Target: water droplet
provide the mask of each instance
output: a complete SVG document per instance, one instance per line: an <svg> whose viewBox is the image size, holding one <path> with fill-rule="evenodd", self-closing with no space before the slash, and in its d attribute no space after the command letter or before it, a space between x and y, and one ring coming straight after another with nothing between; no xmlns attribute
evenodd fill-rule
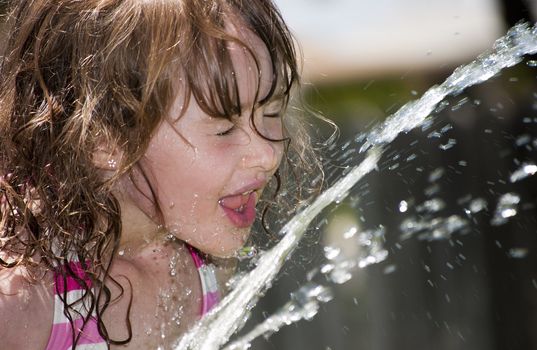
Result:
<svg viewBox="0 0 537 350"><path fill-rule="evenodd" d="M436 194L440 191L440 187L438 184L434 184L426 188L424 192L427 197L431 197Z"/></svg>
<svg viewBox="0 0 537 350"><path fill-rule="evenodd" d="M516 146L523 146L530 143L531 141L531 135L527 134L522 134L524 135L519 136L515 141Z"/></svg>
<svg viewBox="0 0 537 350"><path fill-rule="evenodd" d="M169 272L170 276L175 277L177 274L177 268L178 254L175 254L171 256L169 264Z"/></svg>
<svg viewBox="0 0 537 350"><path fill-rule="evenodd" d="M389 264L391 265L386 266L383 271L384 274L390 274L396 271L397 270L397 266L393 264Z"/></svg>
<svg viewBox="0 0 537 350"><path fill-rule="evenodd" d="M379 249L368 256L359 260L358 265L358 267L363 268L368 266L374 264L384 261L388 256L388 251L383 249Z"/></svg>
<svg viewBox="0 0 537 350"><path fill-rule="evenodd" d="M408 203L404 200L399 203L399 211L402 213L406 212L408 209Z"/></svg>
<svg viewBox="0 0 537 350"><path fill-rule="evenodd" d="M412 154L406 158L407 163L408 162L413 160L417 158L417 155L416 154Z"/></svg>
<svg viewBox="0 0 537 350"><path fill-rule="evenodd" d="M435 182L441 178L444 175L445 171L443 168L438 168L436 169L430 173L428 180L430 182Z"/></svg>
<svg viewBox="0 0 537 350"><path fill-rule="evenodd" d="M477 199L472 200L469 205L469 209L471 213L477 213L487 208L487 203L484 199L480 198L475 198Z"/></svg>
<svg viewBox="0 0 537 350"><path fill-rule="evenodd" d="M346 270L342 269L336 269L331 272L330 277L331 281L337 284L342 284L346 282L352 278L352 276L350 272Z"/></svg>
<svg viewBox="0 0 537 350"><path fill-rule="evenodd" d="M440 145L439 148L442 150L447 150L451 148L458 143L457 142L455 139L449 139L447 143L445 144Z"/></svg>
<svg viewBox="0 0 537 350"><path fill-rule="evenodd" d="M343 233L343 238L348 239L354 236L358 231L359 230L355 227L351 227L351 228Z"/></svg>
<svg viewBox="0 0 537 350"><path fill-rule="evenodd" d="M326 274L334 270L335 266L332 264L325 264L321 267L320 271L322 274Z"/></svg>
<svg viewBox="0 0 537 350"><path fill-rule="evenodd" d="M237 284L240 280L242 278L246 275L246 272L240 272L238 273L237 273L233 276L227 281L226 280L225 286L230 290L236 289L235 288Z"/></svg>
<svg viewBox="0 0 537 350"><path fill-rule="evenodd" d="M451 111L457 111L459 109L465 104L469 101L469 98L467 97L465 97L460 100L454 105L452 106Z"/></svg>
<svg viewBox="0 0 537 350"><path fill-rule="evenodd" d="M243 247L237 251L236 255L237 259L241 261L249 259L251 259L257 256L258 251L256 247L254 246L245 246Z"/></svg>
<svg viewBox="0 0 537 350"><path fill-rule="evenodd" d="M118 255L121 256L122 256L126 253L125 252L124 250L120 250L119 252L118 250Z"/></svg>
<svg viewBox="0 0 537 350"><path fill-rule="evenodd" d="M429 133L427 137L430 138L440 138L442 136L438 131L434 131L430 133Z"/></svg>
<svg viewBox="0 0 537 350"><path fill-rule="evenodd" d="M438 198L434 199L428 200L423 203L422 204L417 206L416 209L419 212L423 212L434 213L438 212L444 208L445 206L445 202L441 199Z"/></svg>
<svg viewBox="0 0 537 350"><path fill-rule="evenodd" d="M341 251L339 248L329 246L325 246L327 247L324 247L324 253L325 257L329 260L333 260L339 255Z"/></svg>
<svg viewBox="0 0 537 350"><path fill-rule="evenodd" d="M445 126L441 128L440 132L443 134L444 134L450 130L454 128L453 127L451 124L449 124L445 125Z"/></svg>
<svg viewBox="0 0 537 350"><path fill-rule="evenodd" d="M399 163L396 163L390 166L389 167L388 169L390 170L394 170L398 168L399 168Z"/></svg>
<svg viewBox="0 0 537 350"><path fill-rule="evenodd" d="M434 122L433 118L427 118L422 122L421 129L424 132L428 130L433 126L433 122ZM413 146L416 144L412 144L413 143L417 143L417 139L416 141L411 142L411 146Z"/></svg>
<svg viewBox="0 0 537 350"><path fill-rule="evenodd" d="M504 218L508 218L516 215L517 214L517 210L513 208L509 208L501 211L501 216Z"/></svg>
<svg viewBox="0 0 537 350"><path fill-rule="evenodd" d="M525 163L518 169L511 174L510 179L510 183L514 183L530 176L534 175L537 171L537 165L536 165L532 163Z"/></svg>
<svg viewBox="0 0 537 350"><path fill-rule="evenodd" d="M529 252L527 248L510 248L508 252L509 257L517 259L525 258L528 254Z"/></svg>
<svg viewBox="0 0 537 350"><path fill-rule="evenodd" d="M528 60L526 63L527 66L532 67L537 67L537 60Z"/></svg>
<svg viewBox="0 0 537 350"><path fill-rule="evenodd" d="M507 222L509 218L515 216L517 213L517 208L519 201L520 203L520 198L517 194L513 193L508 193L501 196L498 202L495 212L494 216L491 221L491 224L495 226L501 225Z"/></svg>

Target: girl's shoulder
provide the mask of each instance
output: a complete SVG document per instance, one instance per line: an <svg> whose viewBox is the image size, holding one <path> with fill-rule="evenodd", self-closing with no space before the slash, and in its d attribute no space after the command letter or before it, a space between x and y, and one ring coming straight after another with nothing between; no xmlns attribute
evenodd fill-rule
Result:
<svg viewBox="0 0 537 350"><path fill-rule="evenodd" d="M7 269L0 268L0 337L2 344L1 348L12 349L44 349L50 335L53 319L53 305L52 278L50 273L45 273L38 279L29 279L26 268L22 267Z"/></svg>

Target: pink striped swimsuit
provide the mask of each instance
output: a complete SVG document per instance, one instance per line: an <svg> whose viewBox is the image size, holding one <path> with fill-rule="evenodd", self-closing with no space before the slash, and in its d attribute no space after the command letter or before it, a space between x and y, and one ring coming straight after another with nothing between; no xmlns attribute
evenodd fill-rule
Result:
<svg viewBox="0 0 537 350"><path fill-rule="evenodd" d="M73 333L69 320L64 314L64 305L61 298L65 297L68 304L80 299L85 293L83 286L72 277L67 277L65 282L58 270L63 267L59 267L54 273L55 284L54 303L54 315L52 331L47 345L46 350L72 350L73 340ZM76 350L103 350L108 349L107 342L100 336L98 329L95 309L89 314L89 306L82 302L74 305L75 312L71 312L75 335L78 339ZM207 263L196 249L187 245L199 274L202 288L202 302L200 314L203 315L209 311L219 302L220 298L216 277L213 265ZM91 288L91 280L85 276L84 270L79 262L72 262L68 265L76 275L86 283L89 288ZM84 325L84 319L89 315L88 321Z"/></svg>

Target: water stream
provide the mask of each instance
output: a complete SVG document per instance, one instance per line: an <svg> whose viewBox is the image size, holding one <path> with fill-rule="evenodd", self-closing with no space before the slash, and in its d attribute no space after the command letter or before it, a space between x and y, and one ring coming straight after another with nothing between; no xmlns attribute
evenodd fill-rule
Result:
<svg viewBox="0 0 537 350"><path fill-rule="evenodd" d="M292 218L280 231L282 238L280 242L258 258L256 267L239 279L233 289L218 306L193 327L191 331L178 341L176 349L191 349L212 350L221 348L230 349L247 349L256 337L278 331L282 326L313 317L317 313L320 303L329 301L332 297L329 286L315 282L315 275L329 276L328 280L336 284L344 283L351 278L353 270L386 260L388 253L383 247L383 228L361 232L355 229L345 232L344 236L364 248L361 255L350 258L338 259L339 251L334 247L325 247L325 253L328 263L312 271L309 282L292 294L292 298L276 312L239 339L228 344L230 337L243 326L260 296L267 290L285 262L293 251L313 220L331 203L342 201L356 184L377 168L379 160L390 143L401 133L406 133L423 124L447 96L454 96L471 86L481 83L495 76L503 69L520 63L524 55L537 53L537 29L524 23L514 27L503 37L496 41L491 51L482 55L472 62L458 68L441 84L431 88L419 99L406 104L384 122L362 137L363 143L354 152L355 157L361 156L365 159L358 165L350 170L332 186L321 194L315 201ZM416 236L427 239L447 237L468 225L467 219L454 215L446 217L437 217L432 220L419 220L410 218L401 224L402 240ZM515 193L507 193L500 198L491 224L498 225L515 214L520 200ZM524 163L511 175L510 181L515 182L537 172L536 164ZM443 206L442 202L437 200L422 203L420 210L435 213ZM463 204L468 212L478 212L485 206L478 198ZM403 201L398 206L402 213L408 204ZM454 141L442 145L446 149L454 146ZM430 175L441 177L440 173Z"/></svg>

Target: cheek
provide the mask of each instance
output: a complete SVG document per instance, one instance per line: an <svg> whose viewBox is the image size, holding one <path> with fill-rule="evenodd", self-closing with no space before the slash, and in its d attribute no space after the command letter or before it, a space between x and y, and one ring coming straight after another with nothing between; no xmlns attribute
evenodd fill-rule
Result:
<svg viewBox="0 0 537 350"><path fill-rule="evenodd" d="M281 118L272 118L266 117L264 121L264 130L265 128L264 136L268 138L276 140L280 140L284 138L284 130Z"/></svg>

